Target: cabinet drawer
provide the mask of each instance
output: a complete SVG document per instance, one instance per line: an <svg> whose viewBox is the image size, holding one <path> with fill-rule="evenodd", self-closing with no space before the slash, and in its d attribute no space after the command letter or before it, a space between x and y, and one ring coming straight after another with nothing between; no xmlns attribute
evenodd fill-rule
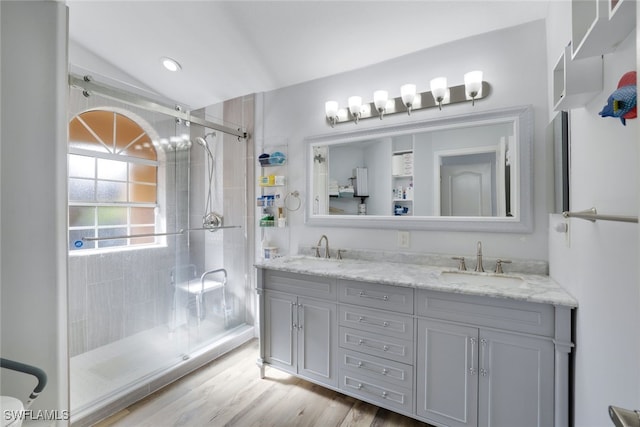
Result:
<svg viewBox="0 0 640 427"><path fill-rule="evenodd" d="M377 334L344 327L339 327L340 341L340 347L372 355L394 360L404 363L413 364L413 340L405 340L393 337L383 336Z"/></svg>
<svg viewBox="0 0 640 427"><path fill-rule="evenodd" d="M373 379L359 373L344 369L340 370L340 389L347 393L380 406L401 411L405 413L413 413L413 395L411 389L407 389L377 382Z"/></svg>
<svg viewBox="0 0 640 427"><path fill-rule="evenodd" d="M338 280L339 292L338 300L342 302L359 305L367 307L389 310L403 313L412 314L414 308L413 289L404 287L345 280Z"/></svg>
<svg viewBox="0 0 640 427"><path fill-rule="evenodd" d="M496 298L445 293L436 291L418 290L416 295L417 303L417 315L446 320L456 321L479 326L485 326L545 336L554 336L555 312L551 305Z"/></svg>
<svg viewBox="0 0 640 427"><path fill-rule="evenodd" d="M339 369L344 369L349 370L360 375L365 375L377 381L391 384L408 389L413 389L413 366L389 360L366 354L343 349L340 349L338 353L338 363Z"/></svg>
<svg viewBox="0 0 640 427"><path fill-rule="evenodd" d="M349 305L340 305L339 310L339 325L361 330L412 340L414 335L413 318L405 315L393 313L386 311L375 310Z"/></svg>
<svg viewBox="0 0 640 427"><path fill-rule="evenodd" d="M264 288L270 290L274 290L294 294L336 301L336 279L325 277L286 272L274 270L265 270L263 274Z"/></svg>

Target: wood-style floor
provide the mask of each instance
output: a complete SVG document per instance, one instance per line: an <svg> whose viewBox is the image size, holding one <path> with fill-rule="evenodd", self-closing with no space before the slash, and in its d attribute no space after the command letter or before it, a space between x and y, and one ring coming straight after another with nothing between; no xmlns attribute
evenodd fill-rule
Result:
<svg viewBox="0 0 640 427"><path fill-rule="evenodd" d="M239 427L260 426L286 427L290 426L337 427L429 427L429 425L344 395L267 367L265 379L259 379L259 370L255 363L258 356L258 341L254 340L97 424L98 427L147 426L159 427L178 426L198 427L211 426L235 426Z"/></svg>

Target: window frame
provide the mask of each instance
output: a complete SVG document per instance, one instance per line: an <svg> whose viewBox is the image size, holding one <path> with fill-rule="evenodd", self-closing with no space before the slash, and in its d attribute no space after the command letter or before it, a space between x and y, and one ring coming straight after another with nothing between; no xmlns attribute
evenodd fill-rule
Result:
<svg viewBox="0 0 640 427"><path fill-rule="evenodd" d="M160 189L161 181L160 177L161 163L158 159L161 151L154 145L156 160L147 159L126 154L123 149L115 150L108 147L110 153L88 149L73 147L74 142L69 137L68 146L68 164L72 163L72 156L82 156L93 160L93 177L71 175L70 166L67 173L68 185L68 214L74 208L93 208L93 216L92 225L74 225L68 224L69 243L68 250L70 254L93 253L108 250L126 250L154 246L166 246L166 239L157 237L114 239L85 242L80 238L72 239L73 234L84 237L99 237L107 230L115 230L120 229L124 231L115 235L155 234L160 232L161 225L158 221L158 211L160 207ZM98 165L100 159L121 162L125 165L126 175L124 180L99 178ZM107 200L99 200L98 187L99 182L112 182L123 183L126 188L125 201ZM93 200L71 200L71 179L77 179L92 182L93 188ZM126 209L126 223L107 225L99 223L100 208L116 207ZM155 202L130 201L132 185L147 185L155 188ZM131 165L152 166L155 170L155 182L136 181L132 178ZM114 121L117 114L133 122L152 140L144 126L136 120L120 111L97 108L78 113L72 117L69 123L78 117L84 126L88 126L82 119L82 114L93 111L101 111L113 113ZM136 208L153 209L153 223L132 223L132 210ZM150 231L135 232L135 228L148 228ZM114 138L118 130L114 129ZM91 232L89 236L83 232Z"/></svg>

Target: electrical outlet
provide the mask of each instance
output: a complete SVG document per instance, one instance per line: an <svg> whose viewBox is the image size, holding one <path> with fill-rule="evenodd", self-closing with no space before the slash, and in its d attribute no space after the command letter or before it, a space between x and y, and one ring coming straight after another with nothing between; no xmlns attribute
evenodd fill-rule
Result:
<svg viewBox="0 0 640 427"><path fill-rule="evenodd" d="M397 246L403 248L409 248L410 246L410 233L407 231L398 231L397 234Z"/></svg>

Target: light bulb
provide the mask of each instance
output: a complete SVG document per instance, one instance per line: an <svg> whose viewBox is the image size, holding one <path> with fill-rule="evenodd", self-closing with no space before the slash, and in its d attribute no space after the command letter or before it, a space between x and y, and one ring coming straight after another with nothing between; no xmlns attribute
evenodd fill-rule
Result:
<svg viewBox="0 0 640 427"><path fill-rule="evenodd" d="M465 91L467 96L472 99L472 106L475 102L475 98L481 93L482 88L483 72L479 70L469 72L464 75Z"/></svg>
<svg viewBox="0 0 640 427"><path fill-rule="evenodd" d="M442 102L446 94L447 90L447 81L446 77L439 77L431 80L430 83L430 87L433 97L435 101L438 105L441 110Z"/></svg>
<svg viewBox="0 0 640 427"><path fill-rule="evenodd" d="M416 95L416 84L406 84L400 87L402 101L407 109L409 114L411 113L411 109Z"/></svg>
<svg viewBox="0 0 640 427"><path fill-rule="evenodd" d="M349 110L351 114L354 118L355 120L356 125L361 115L362 102L362 98L359 96L352 96L348 98L348 104Z"/></svg>
<svg viewBox="0 0 640 427"><path fill-rule="evenodd" d="M338 102L336 101L327 101L325 104L325 111L326 117L329 121L332 127L334 126L338 119Z"/></svg>
<svg viewBox="0 0 640 427"><path fill-rule="evenodd" d="M388 92L385 90L378 90L374 92L374 104L380 116L381 120L385 112L388 100Z"/></svg>

